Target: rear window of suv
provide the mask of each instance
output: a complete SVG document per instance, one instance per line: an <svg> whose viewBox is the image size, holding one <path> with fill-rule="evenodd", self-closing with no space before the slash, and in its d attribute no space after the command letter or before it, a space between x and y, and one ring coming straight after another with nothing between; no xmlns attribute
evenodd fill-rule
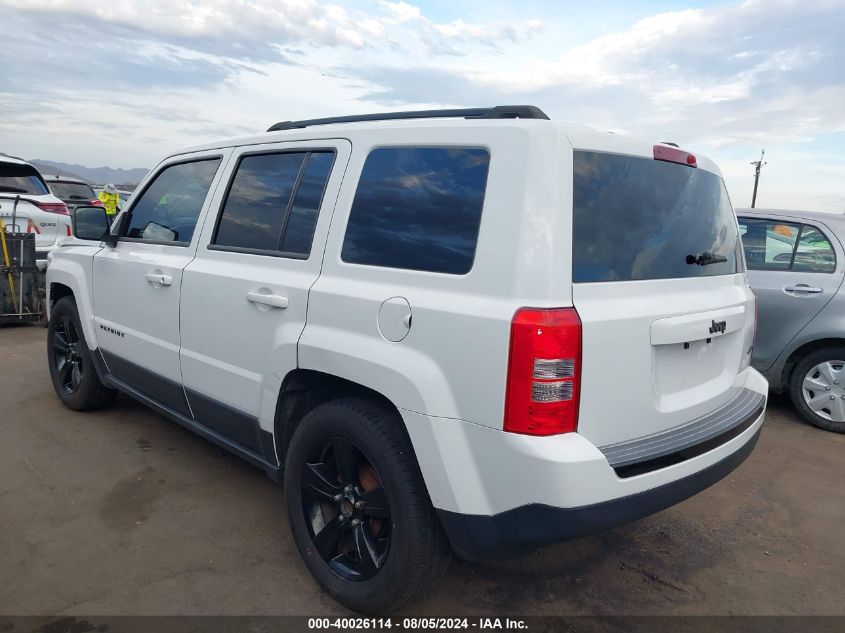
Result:
<svg viewBox="0 0 845 633"><path fill-rule="evenodd" d="M352 205L341 255L343 262L402 269L465 275L471 268L474 260L488 173L490 153L482 148L438 147L397 147L375 149L367 157Z"/></svg>
<svg viewBox="0 0 845 633"><path fill-rule="evenodd" d="M574 158L573 282L596 282L684 278L733 274L740 270L739 241L736 220L721 177L705 170L653 159L576 150ZM700 264L712 259L725 261Z"/></svg>
<svg viewBox="0 0 845 633"><path fill-rule="evenodd" d="M6 163L0 162L0 193L14 194L44 195L49 193L47 188L36 169L30 165L14 163Z"/></svg>
<svg viewBox="0 0 845 633"><path fill-rule="evenodd" d="M97 197L94 191L90 185L83 183L60 181L50 181L49 186L53 194L63 200L76 200L89 201Z"/></svg>

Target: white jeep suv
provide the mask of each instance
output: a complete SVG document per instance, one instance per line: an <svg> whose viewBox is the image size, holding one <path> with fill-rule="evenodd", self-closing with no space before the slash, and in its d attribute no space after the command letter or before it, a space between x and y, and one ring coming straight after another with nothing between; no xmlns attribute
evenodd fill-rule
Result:
<svg viewBox="0 0 845 633"><path fill-rule="evenodd" d="M552 121L531 106L389 114L279 123L266 133L216 142L174 153L153 169L106 236L103 210L89 208L76 218L76 239L56 252L47 275L51 308L48 359L56 393L77 411L103 406L120 390L284 481L291 530L307 567L329 593L351 609L380 613L399 607L431 587L453 553L470 560L501 558L593 532L658 511L700 491L728 474L750 454L763 423L768 383L749 365L755 328L755 301L747 282L736 219L716 164L669 144L654 144Z"/></svg>
<svg viewBox="0 0 845 633"><path fill-rule="evenodd" d="M41 174L30 163L7 155L0 154L0 217L7 232L31 233L35 235L36 263L39 269L43 270L47 265L48 254L58 247L59 243L71 235L71 220L68 209L64 202L51 193Z"/></svg>

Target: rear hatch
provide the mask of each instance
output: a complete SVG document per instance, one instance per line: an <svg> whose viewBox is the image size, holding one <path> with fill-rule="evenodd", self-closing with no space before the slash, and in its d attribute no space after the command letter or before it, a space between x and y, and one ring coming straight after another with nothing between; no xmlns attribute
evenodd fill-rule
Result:
<svg viewBox="0 0 845 633"><path fill-rule="evenodd" d="M578 432L601 448L660 434L702 418L742 396L740 373L747 365L753 334L754 298L747 286L736 219L720 175L710 161L696 165L695 158L673 147L652 146L610 151L574 150L573 300L583 325L583 361ZM657 160L655 154L678 161Z"/></svg>
<svg viewBox="0 0 845 633"><path fill-rule="evenodd" d="M51 180L48 184L50 189L53 194L64 202L69 207L94 204L101 205L92 187L86 183L81 182L69 181Z"/></svg>
<svg viewBox="0 0 845 633"><path fill-rule="evenodd" d="M37 206L33 201L21 198L15 206L15 200L0 192L0 216L4 224L6 232L35 233L36 250L44 249L53 245L56 241L60 224L65 229L67 216L44 211Z"/></svg>
<svg viewBox="0 0 845 633"><path fill-rule="evenodd" d="M55 243L59 224L67 224L57 219L59 209L63 214L67 210L58 198L52 195L43 179L37 170L27 163L6 161L0 160L0 215L8 232L36 233L36 249L49 247ZM38 208L38 204L44 205L53 212ZM19 199L15 205L15 198ZM14 227L12 225L14 215Z"/></svg>

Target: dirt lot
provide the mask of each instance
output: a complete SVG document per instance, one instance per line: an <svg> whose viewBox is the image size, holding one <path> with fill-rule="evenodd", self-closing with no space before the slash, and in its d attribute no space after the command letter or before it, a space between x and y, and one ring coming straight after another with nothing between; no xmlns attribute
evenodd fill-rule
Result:
<svg viewBox="0 0 845 633"><path fill-rule="evenodd" d="M35 327L6 327L0 335L0 614L125 614L344 614L344 610L320 592L300 561L287 527L282 488L268 480L263 473L123 396L109 410L82 415L63 408L53 394L45 362L45 331ZM411 611L424 614L845 614L845 437L803 425L784 400L775 399L755 453L728 478L694 498L650 518L595 536L552 547L520 560L487 566L455 562L434 595Z"/></svg>

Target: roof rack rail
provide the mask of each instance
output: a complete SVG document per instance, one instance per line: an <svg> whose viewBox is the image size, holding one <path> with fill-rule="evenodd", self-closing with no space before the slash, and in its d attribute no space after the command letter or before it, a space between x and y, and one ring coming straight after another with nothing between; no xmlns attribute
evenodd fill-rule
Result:
<svg viewBox="0 0 845 633"><path fill-rule="evenodd" d="M535 106L525 105L513 105L482 108L427 110L381 113L321 118L296 121L285 121L274 124L267 130L268 132L303 128L311 126L344 123L372 121L435 118L497 119L508 119L515 118L548 120L549 118L544 112Z"/></svg>

